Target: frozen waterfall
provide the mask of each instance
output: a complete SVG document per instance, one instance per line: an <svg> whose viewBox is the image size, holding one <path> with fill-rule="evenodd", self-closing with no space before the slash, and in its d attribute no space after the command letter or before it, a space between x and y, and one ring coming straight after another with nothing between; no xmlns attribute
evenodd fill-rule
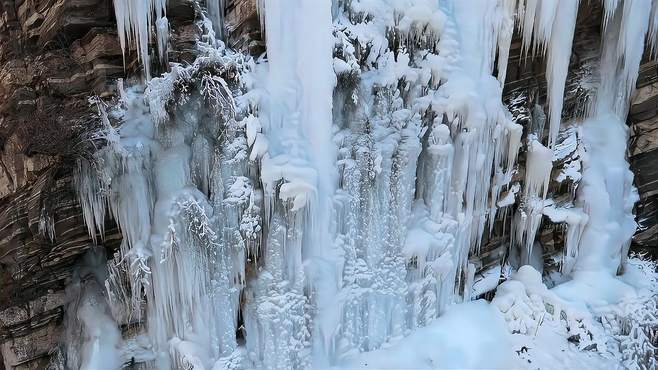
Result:
<svg viewBox="0 0 658 370"><path fill-rule="evenodd" d="M169 28L165 0L113 0L123 53L136 48L148 82L120 89L121 98L109 103L95 99L104 128L95 135L100 147L91 159L80 160L75 183L90 235L101 245L107 217L115 220L124 237L120 249L107 263L104 291L87 289L77 312L90 339L77 347L97 346L89 362L114 351L154 369L292 369L377 366L482 366L477 352L511 347L519 334L542 338L544 320L558 329L563 340L581 334L580 351L594 343L602 354L614 341L595 313L576 298L596 280L610 281L607 296L636 292L629 280L616 275L626 269L629 243L636 228L632 209L638 198L626 158L627 130L625 120L645 47L657 54L658 0L606 1L600 64L592 102L582 122L562 122L565 90L579 7L579 0L261 0L257 2L268 53L255 59L224 46L223 1L197 2L200 35L193 64L167 63ZM546 60L547 134L540 124L523 126L502 98L514 33L521 37L523 53ZM559 273L565 283L549 290L533 264L540 225L547 218L566 227L565 253ZM574 204L562 209L548 191L555 167L570 139L582 151ZM456 322L474 337L471 319L487 332L465 365L457 354L427 347L422 337L446 347ZM140 328L138 339L100 338L95 333L107 326ZM153 33L164 74L151 77L149 43ZM486 244L500 228L506 237L504 255L495 255ZM501 367L524 367L527 362L515 359L494 357ZM469 302L498 287L493 303ZM83 302L102 298L107 302L99 307ZM485 255L496 262L485 266L478 261ZM525 171L519 172L519 155L524 157Z"/></svg>

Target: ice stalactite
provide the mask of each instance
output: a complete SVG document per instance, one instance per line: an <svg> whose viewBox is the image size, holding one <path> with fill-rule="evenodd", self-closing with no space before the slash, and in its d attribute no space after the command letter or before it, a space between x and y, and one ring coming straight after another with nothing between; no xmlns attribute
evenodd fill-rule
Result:
<svg viewBox="0 0 658 370"><path fill-rule="evenodd" d="M620 78L610 79L602 79L602 83L595 107L595 112L599 113L613 104L614 112L622 119L627 115L632 93L635 88L649 28L652 5L652 0L633 0L624 2L614 15L620 18L621 24L609 25L612 30L607 32L603 50L601 74L615 71L621 73ZM619 31L618 40L608 40L613 29ZM613 22L620 21L617 17ZM617 50L613 50L615 43Z"/></svg>
<svg viewBox="0 0 658 370"><path fill-rule="evenodd" d="M531 48L534 54L544 54L550 41L552 32L554 27L555 17L560 0L550 0L546 1L534 0L521 0L518 4L518 9L517 14L523 18L521 29L523 35L522 48L527 54Z"/></svg>
<svg viewBox="0 0 658 370"><path fill-rule="evenodd" d="M549 127L548 147L553 148L556 143L562 119L562 113L564 102L565 87L571 56L572 45L579 5L579 0L560 0L555 13L555 24L553 27L547 49L547 66L546 77L548 85Z"/></svg>
<svg viewBox="0 0 658 370"><path fill-rule="evenodd" d="M532 135L528 140L526 172L525 175L524 206L517 211L515 226L517 228L513 237L517 243L525 248L528 257L532 254L532 249L535 242L535 237L542 219L547 191L553 164L553 151L544 146ZM522 261L522 263L527 263L530 261Z"/></svg>
<svg viewBox="0 0 658 370"><path fill-rule="evenodd" d="M157 41L157 48L159 57L159 61L161 65L166 65L168 61L168 53L169 31L169 20L165 17L160 17L155 21L155 25Z"/></svg>
<svg viewBox="0 0 658 370"><path fill-rule="evenodd" d="M223 39L225 35L224 20L225 4L225 0L206 0L206 4L208 12L208 16L212 22L214 31L217 36L221 39Z"/></svg>
<svg viewBox="0 0 658 370"><path fill-rule="evenodd" d="M142 63L145 75L148 80L151 76L150 69L151 66L149 48L149 42L151 38L152 27L155 26L161 63L166 63L166 41L168 38L168 22L166 18L166 12L167 0L144 0L140 1L126 0L114 0L114 5L120 42L124 58L133 46L137 49L138 58Z"/></svg>
<svg viewBox="0 0 658 370"><path fill-rule="evenodd" d="M604 17L603 24L606 28L608 24L614 15L617 9L619 4L619 0L604 0Z"/></svg>
<svg viewBox="0 0 658 370"><path fill-rule="evenodd" d="M520 27L523 36L522 47L526 55L531 48L535 54L547 55L547 70L546 77L548 85L549 127L548 147L552 148L556 142L561 122L566 80L570 62L572 45L579 5L579 0L547 0L543 1L531 0L521 0L519 4L518 12L521 19Z"/></svg>

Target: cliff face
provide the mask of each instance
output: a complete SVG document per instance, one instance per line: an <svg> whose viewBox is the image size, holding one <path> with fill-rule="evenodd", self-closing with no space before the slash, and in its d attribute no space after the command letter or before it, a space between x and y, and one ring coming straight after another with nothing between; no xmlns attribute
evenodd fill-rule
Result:
<svg viewBox="0 0 658 370"><path fill-rule="evenodd" d="M67 299L65 288L82 256L94 244L88 233L81 207L73 188L72 174L77 160L94 149L91 134L98 126L98 110L88 101L91 95L109 99L117 94L117 78L139 78L140 68L134 50L124 60L118 39L112 0L1 0L0 5L0 250L0 369L44 369L58 353ZM631 131L629 156L640 198L636 210L639 226L633 246L655 254L658 242L658 68L655 61L650 61L646 51L628 120ZM590 97L582 82L590 78L599 49L601 8L598 2L582 2L567 83L564 119L581 116ZM504 98L520 122L528 126L532 122L522 120L536 107L546 104L545 60L523 57L519 35L512 42ZM264 52L255 0L233 0L226 3L227 44L255 56ZM171 0L167 12L172 30L168 57L170 62L192 62L198 30L194 23L199 11L192 0ZM491 237L487 238L482 253L471 258L480 272L499 263L506 254L509 230L504 228L500 219ZM545 218L539 237L546 259L564 249L564 229ZM114 222L108 218L103 247L110 258L119 247L122 236ZM550 187L553 198L571 203L576 181L552 181ZM554 178L571 163L576 151L575 145L564 155L562 163L554 169ZM525 158L522 153L518 178L525 172ZM566 129L562 141L568 140L569 133Z"/></svg>
<svg viewBox="0 0 658 370"><path fill-rule="evenodd" d="M109 79L123 75L121 53L113 36L111 1L12 1L0 3L0 58L2 65L0 72L1 119L0 124L2 151L0 158L2 170L0 193L3 197L0 214L2 219L0 269L2 283L0 305L2 367L9 369L45 369L62 335L63 307L66 303L64 289L72 273L74 264L90 243L76 196L72 188L71 167L83 144L83 134L94 118L86 99L92 94L107 94ZM113 239L121 237L116 232Z"/></svg>
<svg viewBox="0 0 658 370"><path fill-rule="evenodd" d="M92 96L107 97L115 93L116 79L135 69L134 54L127 59L125 69L116 31L116 24L111 0L7 0L0 3L0 141L2 149L0 156L0 193L2 197L0 208L0 297L0 368L15 369L45 369L62 339L63 306L67 305L65 288L79 259L92 244L72 182L72 172L78 158L92 147L89 135L97 125L97 111L87 100ZM172 18L190 24L194 13L190 5L183 1L171 1ZM108 220L108 232L103 244L109 253L119 245L121 236L114 223ZM193 43L194 34L187 35L183 26L181 33L173 36L181 57L187 50L185 43Z"/></svg>
<svg viewBox="0 0 658 370"><path fill-rule="evenodd" d="M658 195L657 170L656 163L658 156L658 131L655 131L658 127L658 66L656 62L647 62L641 66L637 92L633 101L627 122L631 128L631 137L629 143L629 155L631 166L635 174L635 183L640 194L640 200L636 206L636 212L638 224L638 230L633 240L636 249L651 253L654 257L658 256Z"/></svg>

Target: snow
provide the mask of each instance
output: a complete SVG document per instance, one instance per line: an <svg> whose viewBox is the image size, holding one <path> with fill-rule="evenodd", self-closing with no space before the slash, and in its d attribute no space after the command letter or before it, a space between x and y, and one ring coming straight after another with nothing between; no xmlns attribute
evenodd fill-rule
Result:
<svg viewBox="0 0 658 370"><path fill-rule="evenodd" d="M384 348L349 358L340 363L342 368L365 369L398 369L402 368L425 369L443 368L448 369L463 369L476 368L501 369L518 368L519 364L514 355L511 338L506 332L505 322L495 308L484 301L474 301L453 307L428 326L415 330L411 335L390 344Z"/></svg>

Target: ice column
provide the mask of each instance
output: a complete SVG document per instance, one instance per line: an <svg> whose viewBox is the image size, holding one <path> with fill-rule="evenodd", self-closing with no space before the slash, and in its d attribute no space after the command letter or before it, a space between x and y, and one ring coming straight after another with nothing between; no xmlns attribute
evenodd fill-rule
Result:
<svg viewBox="0 0 658 370"><path fill-rule="evenodd" d="M336 277L332 267L332 238L330 234L332 200L335 178L335 157L332 139L332 101L335 78L333 71L332 55L334 42L332 34L331 1L293 1L269 0L259 3L261 16L264 22L268 54L264 98L259 106L258 118L269 147L260 160L260 169L264 187L266 220L268 235L263 251L263 270L248 289L248 299L257 309L249 308L244 324L257 335L247 336L247 348L255 353L256 362L268 368L296 368L306 365L310 359L309 306L315 310L314 334L335 330L331 321L324 320L324 310L329 308L328 302L336 288ZM321 340L314 342L314 352L322 357L325 351Z"/></svg>
<svg viewBox="0 0 658 370"><path fill-rule="evenodd" d="M606 14L611 14L605 30L600 71L601 82L590 117L582 125L582 136L586 151L583 161L583 176L578 198L589 218L583 233L574 270L575 276L592 271L603 271L613 274L622 269L631 239L636 227L632 210L638 196L633 184L633 176L626 158L626 148L628 129L624 121L628 112L629 100L637 79L639 66L644 48L644 40L648 30L652 4L650 0L627 0L620 4L606 2Z"/></svg>

